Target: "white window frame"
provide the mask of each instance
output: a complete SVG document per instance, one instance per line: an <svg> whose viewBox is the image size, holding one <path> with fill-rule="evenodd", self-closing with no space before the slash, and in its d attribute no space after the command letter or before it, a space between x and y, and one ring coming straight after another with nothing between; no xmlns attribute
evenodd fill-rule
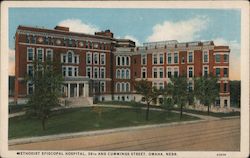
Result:
<svg viewBox="0 0 250 158"><path fill-rule="evenodd" d="M86 69L86 76L87 76L90 78L92 78L93 74L92 76L92 67L91 66L87 66ZM88 68L90 71L90 76L89 77L88 75Z"/></svg>
<svg viewBox="0 0 250 158"><path fill-rule="evenodd" d="M174 53L168 52L166 54L167 60L167 64L173 64L173 59L172 54ZM169 55L171 58L170 62L171 60L171 63L169 63L168 59Z"/></svg>
<svg viewBox="0 0 250 158"><path fill-rule="evenodd" d="M93 67L93 78L99 78L99 67ZM95 76L95 72L97 72L97 77Z"/></svg>
<svg viewBox="0 0 250 158"><path fill-rule="evenodd" d="M158 68L157 67L152 67L152 78L155 78L154 76L154 72L156 72L157 73L156 78L158 78ZM157 70L155 71L155 70Z"/></svg>
<svg viewBox="0 0 250 158"><path fill-rule="evenodd" d="M33 75L31 76L34 76L34 68L33 64L27 64L27 74L29 77L29 67L32 66L33 72L32 73Z"/></svg>
<svg viewBox="0 0 250 158"><path fill-rule="evenodd" d="M223 54L223 63L229 63L229 54ZM224 61L224 56L227 55L228 61Z"/></svg>
<svg viewBox="0 0 250 158"><path fill-rule="evenodd" d="M80 76L79 75L79 70L78 66L75 66L74 69L74 76ZM75 74L75 72L77 72L76 75Z"/></svg>
<svg viewBox="0 0 250 158"><path fill-rule="evenodd" d="M31 83L31 81L28 81L26 87L27 87L27 91L26 91L28 96L29 94L30 96L29 89L29 84L32 84L33 92L34 93L35 88L34 84Z"/></svg>
<svg viewBox="0 0 250 158"><path fill-rule="evenodd" d="M152 56L152 65L157 65L158 63L158 57L157 53L153 53ZM154 60L156 56L156 63L154 63Z"/></svg>
<svg viewBox="0 0 250 158"><path fill-rule="evenodd" d="M175 51L173 57L173 62L174 64L179 64L179 52L177 51ZM175 54L177 54L177 63L175 61Z"/></svg>
<svg viewBox="0 0 250 158"><path fill-rule="evenodd" d="M209 63L209 50L204 50L202 54L203 63ZM204 59L205 55L206 53L207 55L207 62L204 61L205 57Z"/></svg>
<svg viewBox="0 0 250 158"><path fill-rule="evenodd" d="M125 73L125 77L126 79L130 79L130 69L124 69L126 70ZM127 73L128 71L128 75Z"/></svg>
<svg viewBox="0 0 250 158"><path fill-rule="evenodd" d="M161 65L165 64L164 63L164 53L159 53L158 56L158 62L157 63ZM162 63L160 63L160 58L162 55Z"/></svg>
<svg viewBox="0 0 250 158"><path fill-rule="evenodd" d="M189 68L192 68L192 77L193 79L195 77L194 72L194 66L193 65L191 66L187 66L187 78L192 78L191 77L189 77Z"/></svg>
<svg viewBox="0 0 250 158"><path fill-rule="evenodd" d="M116 85L116 92L121 92L121 87L120 82L117 82ZM118 88L118 86L119 86L119 87Z"/></svg>
<svg viewBox="0 0 250 158"><path fill-rule="evenodd" d="M91 52L87 52L86 55L86 65L91 65L92 63L92 53ZM90 58L90 63L88 63L88 55Z"/></svg>
<svg viewBox="0 0 250 158"><path fill-rule="evenodd" d="M100 65L105 65L106 63L106 54L104 53L100 53ZM104 62L103 64L102 62L102 58Z"/></svg>
<svg viewBox="0 0 250 158"><path fill-rule="evenodd" d="M164 77L164 67L158 67L158 71L157 69L158 73L158 78L161 78L160 76L160 72L162 72L163 76L162 77L163 79ZM159 70L163 69L162 70L162 71Z"/></svg>
<svg viewBox="0 0 250 158"><path fill-rule="evenodd" d="M130 84L131 83L127 82L125 84L125 90L126 92L130 92ZM128 84L128 88L127 86Z"/></svg>
<svg viewBox="0 0 250 158"><path fill-rule="evenodd" d="M207 67L208 74L207 72L208 76L209 74L209 65L203 65L202 72L202 76L205 76L205 67Z"/></svg>
<svg viewBox="0 0 250 158"><path fill-rule="evenodd" d="M29 62L34 61L35 55L35 53L34 48L30 47L27 47L27 60ZM32 60L29 60L29 51L28 50L31 49L32 51Z"/></svg>
<svg viewBox="0 0 250 158"><path fill-rule="evenodd" d="M141 54L141 65L147 65L147 54ZM145 59L145 63L143 63L143 59Z"/></svg>
<svg viewBox="0 0 250 158"><path fill-rule="evenodd" d="M147 77L147 67L142 67L141 70L141 78L146 79ZM145 72L145 78L143 78L143 72Z"/></svg>
<svg viewBox="0 0 250 158"><path fill-rule="evenodd" d="M176 76L179 77L179 67L177 66L175 67L173 67L172 72L173 70L172 76L176 75L175 74L175 70L177 70L178 75Z"/></svg>
<svg viewBox="0 0 250 158"><path fill-rule="evenodd" d="M64 77L67 77L67 67L66 66L62 66L62 76ZM65 76L64 75L64 67L65 69Z"/></svg>
<svg viewBox="0 0 250 158"><path fill-rule="evenodd" d="M214 59L215 57L215 63L220 63L221 61L221 54L215 54ZM216 56L219 55L220 57L220 61L216 61Z"/></svg>
<svg viewBox="0 0 250 158"><path fill-rule="evenodd" d="M93 52L93 64L95 65L99 65L99 53L95 52L94 54ZM97 63L95 63L96 59L95 61L95 57L97 54Z"/></svg>
<svg viewBox="0 0 250 158"><path fill-rule="evenodd" d="M120 69L116 69L116 78L119 79L121 78L121 70ZM119 70L119 75L118 73Z"/></svg>
<svg viewBox="0 0 250 158"><path fill-rule="evenodd" d="M51 61L53 61L53 49L49 49L51 48L47 49L46 50L46 60L47 62L47 57L50 50L51 56Z"/></svg>
<svg viewBox="0 0 250 158"><path fill-rule="evenodd" d="M168 66L166 69L166 78L170 78L168 75L168 72L171 72L171 77L173 76L172 69L172 67Z"/></svg>
<svg viewBox="0 0 250 158"><path fill-rule="evenodd" d="M38 55L39 50L41 50L42 56L42 61L40 62L44 62L44 49L42 48L37 48L37 60L38 62L39 53Z"/></svg>
<svg viewBox="0 0 250 158"><path fill-rule="evenodd" d="M100 81L100 92L102 92L102 93L105 92L106 92L106 82L104 81ZM102 84L104 84L104 88L103 91L102 90Z"/></svg>
<svg viewBox="0 0 250 158"><path fill-rule="evenodd" d="M187 54L187 63L194 63L194 51L188 51ZM190 62L189 57L189 53L192 53L192 62Z"/></svg>
<svg viewBox="0 0 250 158"><path fill-rule="evenodd" d="M105 67L100 67L100 71L99 75L100 73L100 78L102 78L102 71L104 73L103 78L106 78Z"/></svg>

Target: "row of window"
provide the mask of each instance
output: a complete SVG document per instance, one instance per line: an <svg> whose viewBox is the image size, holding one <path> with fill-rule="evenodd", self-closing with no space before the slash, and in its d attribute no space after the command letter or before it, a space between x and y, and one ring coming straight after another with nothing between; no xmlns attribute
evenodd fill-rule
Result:
<svg viewBox="0 0 250 158"><path fill-rule="evenodd" d="M116 85L116 92L129 92L130 90L130 83L128 82L121 82L123 83L117 82Z"/></svg>
<svg viewBox="0 0 250 158"><path fill-rule="evenodd" d="M119 79L130 79L130 69L116 69L116 78Z"/></svg>
<svg viewBox="0 0 250 158"><path fill-rule="evenodd" d="M79 76L79 70L78 66L63 66L62 69L62 75L65 77L74 77Z"/></svg>
<svg viewBox="0 0 250 158"><path fill-rule="evenodd" d="M93 85L93 93L104 92L106 92L106 82L105 81L102 81L98 82L94 82Z"/></svg>
<svg viewBox="0 0 250 158"><path fill-rule="evenodd" d="M163 81L161 82L152 82L152 87L154 87L158 89L164 89L164 82ZM191 80L189 81L188 82L188 87L187 87L189 91L192 91L194 87L193 84L194 86L194 82L195 81Z"/></svg>
<svg viewBox="0 0 250 158"><path fill-rule="evenodd" d="M217 77L221 77L221 72L221 68L217 68L215 69L216 75ZM228 68L223 68L223 75L222 73L223 76L222 77L228 77Z"/></svg>
<svg viewBox="0 0 250 158"><path fill-rule="evenodd" d="M34 65L30 63L31 64L27 64L27 74L30 78L31 77L34 75ZM36 67L39 72L43 73L44 71L45 66L41 64L37 64ZM51 70L52 68L52 66L50 65L46 65L47 70Z"/></svg>
<svg viewBox="0 0 250 158"><path fill-rule="evenodd" d="M57 45L60 46L74 47L78 47L90 49L98 49L107 50L109 49L109 45L105 43L96 42L88 41L80 41L73 39L70 38L66 39L67 38L61 39L50 37L39 37L32 35L26 35L26 43L37 44Z"/></svg>
<svg viewBox="0 0 250 158"><path fill-rule="evenodd" d="M79 64L79 55L75 55L73 51L69 50L66 54L61 54L61 63L78 64Z"/></svg>
<svg viewBox="0 0 250 158"><path fill-rule="evenodd" d="M220 62L228 63L229 61L229 55L227 54L222 54L224 55L218 54L216 54L215 57L215 63L222 63ZM222 57L223 55L223 61L221 61Z"/></svg>
<svg viewBox="0 0 250 158"><path fill-rule="evenodd" d="M130 56L116 56L116 66L130 66Z"/></svg>
<svg viewBox="0 0 250 158"><path fill-rule="evenodd" d="M27 47L27 61L30 62L34 61L35 59L35 48L29 47ZM36 60L39 62L44 62L44 48L37 48L36 51ZM47 49L45 50L46 52L46 60L49 61L53 61L53 50L51 49Z"/></svg>
<svg viewBox="0 0 250 158"><path fill-rule="evenodd" d="M102 65L105 65L106 63L106 55L105 53L101 53L93 52L95 53L89 52L87 52L86 57L86 64L89 65L93 64L96 65L100 65L98 64ZM93 56L93 61L92 59Z"/></svg>
<svg viewBox="0 0 250 158"><path fill-rule="evenodd" d="M99 67L101 68L97 67L93 67L93 75L92 72L92 67L88 67L90 66L86 67L86 76L88 76L90 78L106 78L106 68L104 67Z"/></svg>

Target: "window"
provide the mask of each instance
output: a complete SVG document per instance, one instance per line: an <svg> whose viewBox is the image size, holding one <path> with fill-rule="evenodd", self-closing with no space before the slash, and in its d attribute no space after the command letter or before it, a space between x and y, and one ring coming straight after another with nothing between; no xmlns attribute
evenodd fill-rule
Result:
<svg viewBox="0 0 250 158"><path fill-rule="evenodd" d="M143 79L147 78L146 72L147 74L147 69L146 68L142 68L142 78L145 78Z"/></svg>
<svg viewBox="0 0 250 158"><path fill-rule="evenodd" d="M99 71L98 67L94 67L94 78L98 78L99 76Z"/></svg>
<svg viewBox="0 0 250 158"><path fill-rule="evenodd" d="M178 63L178 52L175 52L174 55L174 62L175 64Z"/></svg>
<svg viewBox="0 0 250 158"><path fill-rule="evenodd" d="M157 54L153 54L153 64L157 64Z"/></svg>
<svg viewBox="0 0 250 158"><path fill-rule="evenodd" d="M188 62L191 63L193 62L193 52L188 52Z"/></svg>
<svg viewBox="0 0 250 158"><path fill-rule="evenodd" d="M209 60L209 56L208 51L203 51L203 63L208 63Z"/></svg>
<svg viewBox="0 0 250 158"><path fill-rule="evenodd" d="M125 65L125 57L124 56L120 58L122 58L122 65Z"/></svg>
<svg viewBox="0 0 250 158"><path fill-rule="evenodd" d="M73 59L73 55L70 51L68 54L68 63L72 63L73 62L72 57Z"/></svg>
<svg viewBox="0 0 250 158"><path fill-rule="evenodd" d="M119 92L120 92L120 83L116 83L116 91Z"/></svg>
<svg viewBox="0 0 250 158"><path fill-rule="evenodd" d="M227 107L228 105L228 100L226 98L224 101L224 106Z"/></svg>
<svg viewBox="0 0 250 158"><path fill-rule="evenodd" d="M216 99L215 104L216 106L220 106L220 99Z"/></svg>
<svg viewBox="0 0 250 158"><path fill-rule="evenodd" d="M74 70L74 76L78 76L78 67L75 67Z"/></svg>
<svg viewBox="0 0 250 158"><path fill-rule="evenodd" d="M87 62L85 63L89 64L92 64L92 56L91 52L88 52L87 55L87 59L86 57Z"/></svg>
<svg viewBox="0 0 250 158"><path fill-rule="evenodd" d="M100 63L101 65L105 65L105 53L101 53L100 58Z"/></svg>
<svg viewBox="0 0 250 158"><path fill-rule="evenodd" d="M46 60L49 61L53 61L53 53L51 49L46 49Z"/></svg>
<svg viewBox="0 0 250 158"><path fill-rule="evenodd" d="M31 38L31 43L34 43L32 44L36 43L36 37L33 35Z"/></svg>
<svg viewBox="0 0 250 158"><path fill-rule="evenodd" d="M165 83L161 82L159 84L159 89L162 89L160 90L164 89L164 84Z"/></svg>
<svg viewBox="0 0 250 158"><path fill-rule="evenodd" d="M223 55L224 61L226 63L230 62L229 61L229 56L226 54Z"/></svg>
<svg viewBox="0 0 250 158"><path fill-rule="evenodd" d="M87 75L90 79L92 77L91 73L92 75L92 68L91 67L87 67L86 70L86 77Z"/></svg>
<svg viewBox="0 0 250 158"><path fill-rule="evenodd" d="M28 91L28 95L29 95L33 94L34 90L34 85L30 82L28 82L27 87Z"/></svg>
<svg viewBox="0 0 250 158"><path fill-rule="evenodd" d="M72 72L72 67L68 67L68 76L72 76L73 75Z"/></svg>
<svg viewBox="0 0 250 158"><path fill-rule="evenodd" d="M188 83L188 90L189 92L193 91L193 83L194 82L190 81Z"/></svg>
<svg viewBox="0 0 250 158"><path fill-rule="evenodd" d="M73 44L72 39L69 39L69 47L72 47Z"/></svg>
<svg viewBox="0 0 250 158"><path fill-rule="evenodd" d="M125 92L125 83L121 83L121 91L124 92Z"/></svg>
<svg viewBox="0 0 250 158"><path fill-rule="evenodd" d="M154 85L151 85L155 88L157 88L157 83L155 82L151 83Z"/></svg>
<svg viewBox="0 0 250 158"><path fill-rule="evenodd" d="M220 68L216 68L216 76L219 77L220 77Z"/></svg>
<svg viewBox="0 0 250 158"><path fill-rule="evenodd" d="M120 78L120 76L121 74L119 69L117 69L116 72L116 78Z"/></svg>
<svg viewBox="0 0 250 158"><path fill-rule="evenodd" d="M203 66L203 76L207 77L209 73L208 72L208 66Z"/></svg>
<svg viewBox="0 0 250 158"><path fill-rule="evenodd" d="M120 63L120 58L121 57L117 56L117 64L119 67Z"/></svg>
<svg viewBox="0 0 250 158"><path fill-rule="evenodd" d="M167 68L168 79L169 78L173 77L172 76L171 72L171 68Z"/></svg>
<svg viewBox="0 0 250 158"><path fill-rule="evenodd" d="M30 37L27 33L26 38L26 43L30 43Z"/></svg>
<svg viewBox="0 0 250 158"><path fill-rule="evenodd" d="M49 41L48 37L45 37L45 44L49 44Z"/></svg>
<svg viewBox="0 0 250 158"><path fill-rule="evenodd" d="M27 61L33 61L34 59L34 48L27 48Z"/></svg>
<svg viewBox="0 0 250 158"><path fill-rule="evenodd" d="M74 57L74 63L78 64L79 63L78 60L78 56L76 54Z"/></svg>
<svg viewBox="0 0 250 158"><path fill-rule="evenodd" d="M159 54L160 62L160 64L163 64L164 62L164 54Z"/></svg>
<svg viewBox="0 0 250 158"><path fill-rule="evenodd" d="M130 79L130 70L128 68L126 71L126 79Z"/></svg>
<svg viewBox="0 0 250 158"><path fill-rule="evenodd" d="M121 71L121 78L124 79L125 77L125 70L123 68Z"/></svg>
<svg viewBox="0 0 250 158"><path fill-rule="evenodd" d="M129 57L126 57L126 65L130 65L130 62Z"/></svg>
<svg viewBox="0 0 250 158"><path fill-rule="evenodd" d="M163 78L163 70L164 72L163 68L159 68L159 72L160 78Z"/></svg>
<svg viewBox="0 0 250 158"><path fill-rule="evenodd" d="M66 67L62 67L62 73L65 78L66 75Z"/></svg>
<svg viewBox="0 0 250 158"><path fill-rule="evenodd" d="M157 68L153 68L153 78L157 78Z"/></svg>
<svg viewBox="0 0 250 158"><path fill-rule="evenodd" d="M224 77L228 77L228 68L224 68L223 71Z"/></svg>
<svg viewBox="0 0 250 158"><path fill-rule="evenodd" d="M184 64L185 63L185 59L186 58L182 57L182 62L180 63Z"/></svg>
<svg viewBox="0 0 250 158"><path fill-rule="evenodd" d="M126 83L126 91L129 92L130 90L130 84L128 83Z"/></svg>
<svg viewBox="0 0 250 158"><path fill-rule="evenodd" d="M141 55L141 61L142 65L146 65L147 63L147 56L148 55L145 54Z"/></svg>
<svg viewBox="0 0 250 158"><path fill-rule="evenodd" d="M163 104L164 102L163 103L163 98L159 98L159 104Z"/></svg>
<svg viewBox="0 0 250 158"><path fill-rule="evenodd" d="M227 92L227 83L223 83L223 91L226 92Z"/></svg>
<svg viewBox="0 0 250 158"><path fill-rule="evenodd" d="M175 67L174 70L174 77L178 77L179 75L179 71L178 67Z"/></svg>
<svg viewBox="0 0 250 158"><path fill-rule="evenodd" d="M100 67L100 72L101 70L100 74L100 78L105 78L105 68L103 66L101 69Z"/></svg>
<svg viewBox="0 0 250 158"><path fill-rule="evenodd" d="M94 53L94 64L99 64L99 54L98 53Z"/></svg>
<svg viewBox="0 0 250 158"><path fill-rule="evenodd" d="M168 64L171 64L172 59L171 54L172 53L168 53L167 57L168 59Z"/></svg>
<svg viewBox="0 0 250 158"><path fill-rule="evenodd" d="M215 62L218 63L220 62L220 54L216 54L215 57Z"/></svg>
<svg viewBox="0 0 250 158"><path fill-rule="evenodd" d="M38 48L37 51L37 59L39 62L43 62L44 61L43 54L43 49L42 48Z"/></svg>
<svg viewBox="0 0 250 158"><path fill-rule="evenodd" d="M27 73L29 77L32 77L34 73L34 70L32 69L34 69L32 64L28 64L27 67Z"/></svg>
<svg viewBox="0 0 250 158"><path fill-rule="evenodd" d="M105 92L105 82L103 81L101 82L100 83L100 92Z"/></svg>
<svg viewBox="0 0 250 158"><path fill-rule="evenodd" d="M193 67L188 67L188 77L191 77L189 78L193 77Z"/></svg>

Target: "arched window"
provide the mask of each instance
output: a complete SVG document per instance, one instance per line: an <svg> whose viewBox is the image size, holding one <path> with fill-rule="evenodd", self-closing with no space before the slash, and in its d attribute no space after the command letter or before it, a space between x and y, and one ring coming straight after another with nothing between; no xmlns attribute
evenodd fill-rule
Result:
<svg viewBox="0 0 250 158"><path fill-rule="evenodd" d="M121 57L117 56L117 65L120 65L120 58Z"/></svg>
<svg viewBox="0 0 250 158"><path fill-rule="evenodd" d="M121 91L124 92L125 92L125 83L120 83L122 84L121 87Z"/></svg>
<svg viewBox="0 0 250 158"><path fill-rule="evenodd" d="M123 68L121 71L121 78L124 79L125 77L125 70Z"/></svg>
<svg viewBox="0 0 250 158"><path fill-rule="evenodd" d="M68 54L68 63L72 63L73 54L70 52Z"/></svg>
<svg viewBox="0 0 250 158"><path fill-rule="evenodd" d="M126 69L126 78L129 79L130 77L130 73L129 69Z"/></svg>
<svg viewBox="0 0 250 158"><path fill-rule="evenodd" d="M116 76L116 78L120 78L120 70L119 69L115 70L117 71Z"/></svg>
<svg viewBox="0 0 250 158"><path fill-rule="evenodd" d="M126 57L126 65L129 65L129 57Z"/></svg>
<svg viewBox="0 0 250 158"><path fill-rule="evenodd" d="M120 83L116 83L116 91L119 92L120 92Z"/></svg>
<svg viewBox="0 0 250 158"><path fill-rule="evenodd" d="M122 65L125 65L125 57L122 57Z"/></svg>
<svg viewBox="0 0 250 158"><path fill-rule="evenodd" d="M129 92L130 91L130 87L129 83L126 83L126 91Z"/></svg>

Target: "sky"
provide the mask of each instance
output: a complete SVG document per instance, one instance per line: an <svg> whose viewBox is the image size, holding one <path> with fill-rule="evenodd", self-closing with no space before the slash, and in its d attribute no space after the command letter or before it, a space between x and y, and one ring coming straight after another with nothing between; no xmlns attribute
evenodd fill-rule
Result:
<svg viewBox="0 0 250 158"><path fill-rule="evenodd" d="M37 26L52 29L57 25L66 26L70 27L70 31L94 34L94 32L109 29L114 33L115 38L127 38L135 41L137 46L145 42L161 41L166 40L176 40L180 42L200 41L213 40L216 45L229 45L231 49L230 60L230 70L229 75L231 80L240 80L240 30L240 17L241 15L240 10L232 9L135 9L125 8L121 9L111 8L10 8L9 11L9 63L10 65L9 74L14 74L14 36L18 25Z"/></svg>

